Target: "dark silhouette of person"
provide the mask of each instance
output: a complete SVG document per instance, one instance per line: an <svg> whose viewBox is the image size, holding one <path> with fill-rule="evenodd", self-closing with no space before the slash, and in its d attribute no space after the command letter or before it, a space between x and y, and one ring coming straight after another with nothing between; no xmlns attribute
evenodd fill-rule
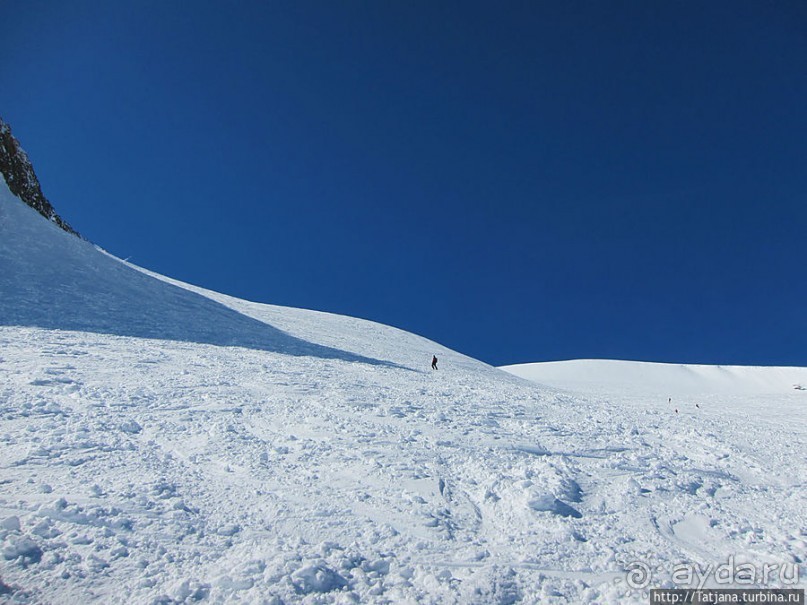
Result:
<svg viewBox="0 0 807 605"><path fill-rule="evenodd" d="M437 370L437 361L438 361L436 356L433 356L432 363L432 369Z"/></svg>

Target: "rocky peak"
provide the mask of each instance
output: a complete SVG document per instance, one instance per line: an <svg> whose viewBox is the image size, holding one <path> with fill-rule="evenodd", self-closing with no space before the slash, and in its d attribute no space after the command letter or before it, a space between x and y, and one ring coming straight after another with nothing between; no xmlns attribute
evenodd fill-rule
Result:
<svg viewBox="0 0 807 605"><path fill-rule="evenodd" d="M27 155L11 132L9 125L0 118L0 170L11 192L25 203L67 232L78 236L79 234L66 223L56 212L53 207L43 194L39 182L32 165Z"/></svg>

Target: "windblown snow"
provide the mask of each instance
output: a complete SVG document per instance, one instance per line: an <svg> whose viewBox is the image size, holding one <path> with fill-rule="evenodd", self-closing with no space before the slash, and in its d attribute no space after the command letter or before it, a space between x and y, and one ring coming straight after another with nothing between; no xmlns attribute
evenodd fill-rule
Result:
<svg viewBox="0 0 807 605"><path fill-rule="evenodd" d="M586 381L585 366L565 365L525 374L554 386L542 386L461 355L424 338L372 322L329 314L246 302L164 278L129 265L58 229L10 194L0 183L0 600L23 603L459 603L646 602L645 589L673 585L675 565L768 564L786 572L755 581L759 586L802 586L807 545L805 430L807 380L802 370L676 369L684 377L693 372L709 389L676 388L687 381L674 375L645 380L636 364ZM439 357L439 371L430 370L431 355Z"/></svg>

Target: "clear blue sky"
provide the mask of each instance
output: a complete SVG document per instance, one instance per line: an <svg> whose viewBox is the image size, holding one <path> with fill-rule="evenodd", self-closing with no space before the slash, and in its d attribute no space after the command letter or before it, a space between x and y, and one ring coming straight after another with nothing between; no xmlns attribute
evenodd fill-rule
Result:
<svg viewBox="0 0 807 605"><path fill-rule="evenodd" d="M30 154L46 193L60 213L86 237L121 257L170 276L251 300L330 311L376 320L421 334L493 364L587 357L711 363L807 365L807 3L801 1L551 2L320 2L38 1L0 2L0 111Z"/></svg>

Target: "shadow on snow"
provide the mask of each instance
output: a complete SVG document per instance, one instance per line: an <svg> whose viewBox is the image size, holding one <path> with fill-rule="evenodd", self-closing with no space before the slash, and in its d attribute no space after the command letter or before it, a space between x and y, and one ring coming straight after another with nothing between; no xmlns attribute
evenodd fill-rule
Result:
<svg viewBox="0 0 807 605"><path fill-rule="evenodd" d="M31 233L27 234L13 231L3 233L5 241L0 241L0 325L23 326L67 330L248 348L297 356L307 356L384 366L403 368L397 364L310 342L293 336L268 324L252 318L204 296L144 274L100 252L88 243L61 233Z"/></svg>

